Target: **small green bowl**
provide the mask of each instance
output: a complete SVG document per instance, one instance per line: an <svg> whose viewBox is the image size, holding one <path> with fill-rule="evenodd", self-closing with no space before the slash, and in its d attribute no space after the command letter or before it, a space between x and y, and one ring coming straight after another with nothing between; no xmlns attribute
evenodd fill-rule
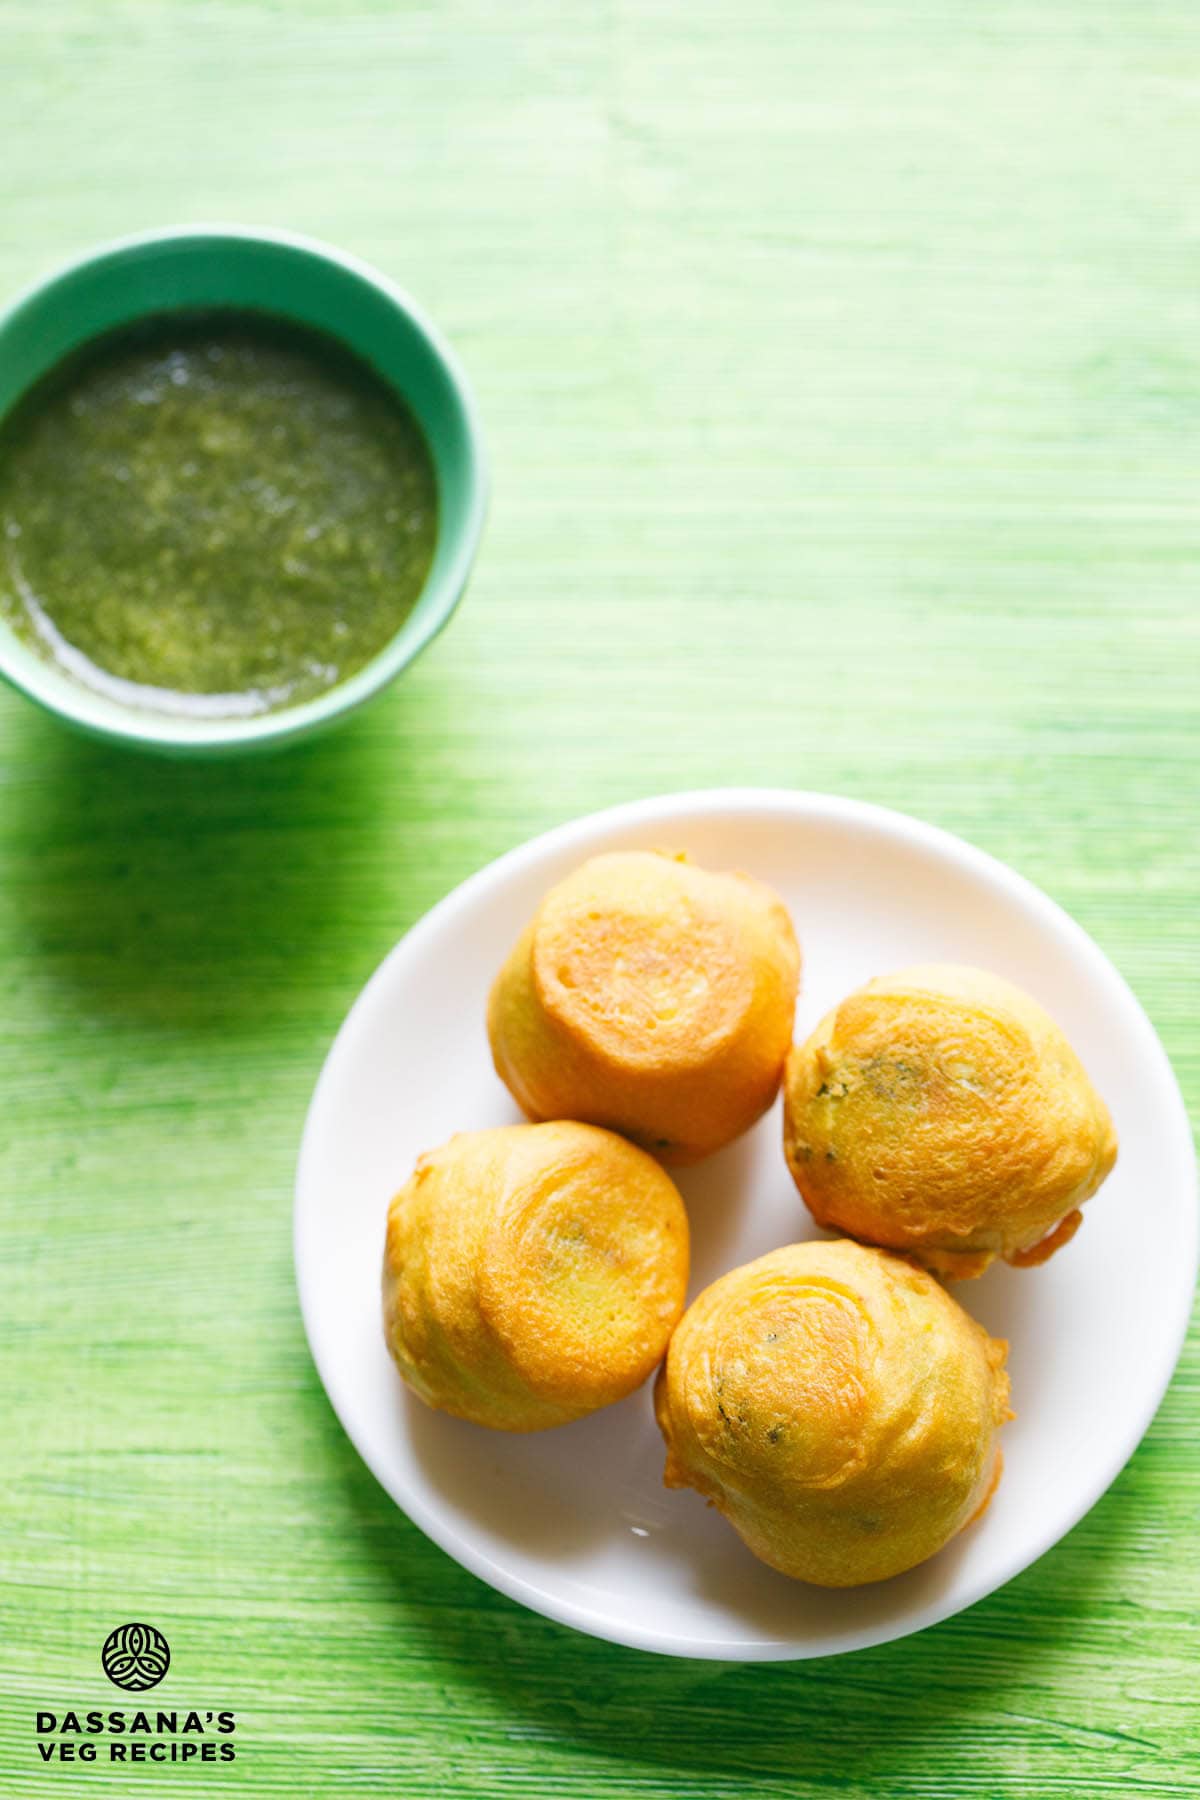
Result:
<svg viewBox="0 0 1200 1800"><path fill-rule="evenodd" d="M94 337L143 317L175 309L251 308L321 329L348 345L403 397L422 427L433 457L440 503L434 559L418 601L390 642L365 666L315 699L248 718L208 719L163 715L121 704L76 682L26 644L0 619L0 675L65 722L103 739L175 755L219 754L294 741L343 718L394 679L446 623L462 594L480 538L486 506L486 465L476 411L463 373L445 342L408 296L377 271L337 249L290 234L229 227L187 227L140 235L97 250L38 283L0 315L0 418L56 363Z"/></svg>

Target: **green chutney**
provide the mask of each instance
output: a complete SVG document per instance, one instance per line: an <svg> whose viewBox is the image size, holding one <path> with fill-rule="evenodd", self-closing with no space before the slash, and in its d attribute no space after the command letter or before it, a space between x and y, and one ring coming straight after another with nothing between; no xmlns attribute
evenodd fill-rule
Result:
<svg viewBox="0 0 1200 1800"><path fill-rule="evenodd" d="M366 664L392 638L421 593L433 556L439 506L430 448L410 411L381 378L331 336L248 311L166 314L92 341L31 390L0 425L0 610L19 635L77 680L125 704L201 717L245 716L296 703L332 687Z"/></svg>

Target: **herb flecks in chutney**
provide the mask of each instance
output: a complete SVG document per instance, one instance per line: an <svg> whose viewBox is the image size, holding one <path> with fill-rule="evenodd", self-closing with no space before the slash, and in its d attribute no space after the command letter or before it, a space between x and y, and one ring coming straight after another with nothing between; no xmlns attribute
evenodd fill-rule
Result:
<svg viewBox="0 0 1200 1800"><path fill-rule="evenodd" d="M205 716L256 713L309 698L341 681L368 662L396 632L421 592L432 558L437 526L437 491L430 453L414 417L386 384L331 337L255 313L164 316L92 342L26 395L0 427L0 610L23 638L82 682L128 704Z"/></svg>

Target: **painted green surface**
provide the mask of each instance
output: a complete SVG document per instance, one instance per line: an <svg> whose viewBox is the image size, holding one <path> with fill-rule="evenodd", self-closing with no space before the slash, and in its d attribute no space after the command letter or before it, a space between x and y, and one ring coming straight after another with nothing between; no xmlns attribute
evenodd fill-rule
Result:
<svg viewBox="0 0 1200 1800"><path fill-rule="evenodd" d="M810 0L268 4L266 0L7 0L0 137L0 287L9 290L89 240L167 221L230 215L330 236L397 275L447 328L477 384L496 469L492 517L475 583L454 625L379 707L324 743L246 765L160 766L73 741L15 696L0 696L0 1062L4 1397L2 1793L579 1796L1164 1797L1200 1791L1195 1690L1200 1584L1196 1342L1132 1466L1066 1542L1004 1591L924 1637L826 1664L733 1669L658 1661L574 1637L493 1595L427 1545L376 1489L335 1426L306 1355L291 1282L289 1222L293 1153L315 1071L350 998L399 933L462 875L547 823L635 794L723 781L811 785L885 801L965 833L1045 886L1091 930L1135 985L1198 1108L1200 333L1193 175L1200 155L1200 14L1182 2ZM171 1637L175 1699L237 1709L239 1760L228 1769L42 1770L32 1744L35 1707L109 1703L97 1649L114 1623L142 1616Z"/></svg>
<svg viewBox="0 0 1200 1800"><path fill-rule="evenodd" d="M159 316L95 340L36 384L0 424L0 607L19 634L73 677L116 700L146 710L217 718L261 712L322 693L364 665L393 637L420 593L429 570L437 528L437 497L432 457L415 419L373 372L334 341L283 321L235 311Z"/></svg>

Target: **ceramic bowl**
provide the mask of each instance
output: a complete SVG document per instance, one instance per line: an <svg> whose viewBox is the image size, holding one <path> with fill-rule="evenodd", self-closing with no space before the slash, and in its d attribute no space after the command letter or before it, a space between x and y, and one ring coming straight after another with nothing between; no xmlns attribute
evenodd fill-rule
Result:
<svg viewBox="0 0 1200 1800"><path fill-rule="evenodd" d="M162 714L123 704L74 680L0 622L0 674L58 718L97 737L176 755L227 753L296 740L343 718L395 679L445 624L461 597L481 535L486 499L485 457L475 409L464 375L443 338L407 295L382 274L338 249L286 233L227 227L188 227L133 237L90 253L33 286L0 316L0 419L43 375L89 340L144 317L180 309L253 309L323 330L355 352L405 400L424 432L434 463L440 505L434 558L421 594L396 634L368 664L324 693L292 706L249 717L209 719Z"/></svg>

